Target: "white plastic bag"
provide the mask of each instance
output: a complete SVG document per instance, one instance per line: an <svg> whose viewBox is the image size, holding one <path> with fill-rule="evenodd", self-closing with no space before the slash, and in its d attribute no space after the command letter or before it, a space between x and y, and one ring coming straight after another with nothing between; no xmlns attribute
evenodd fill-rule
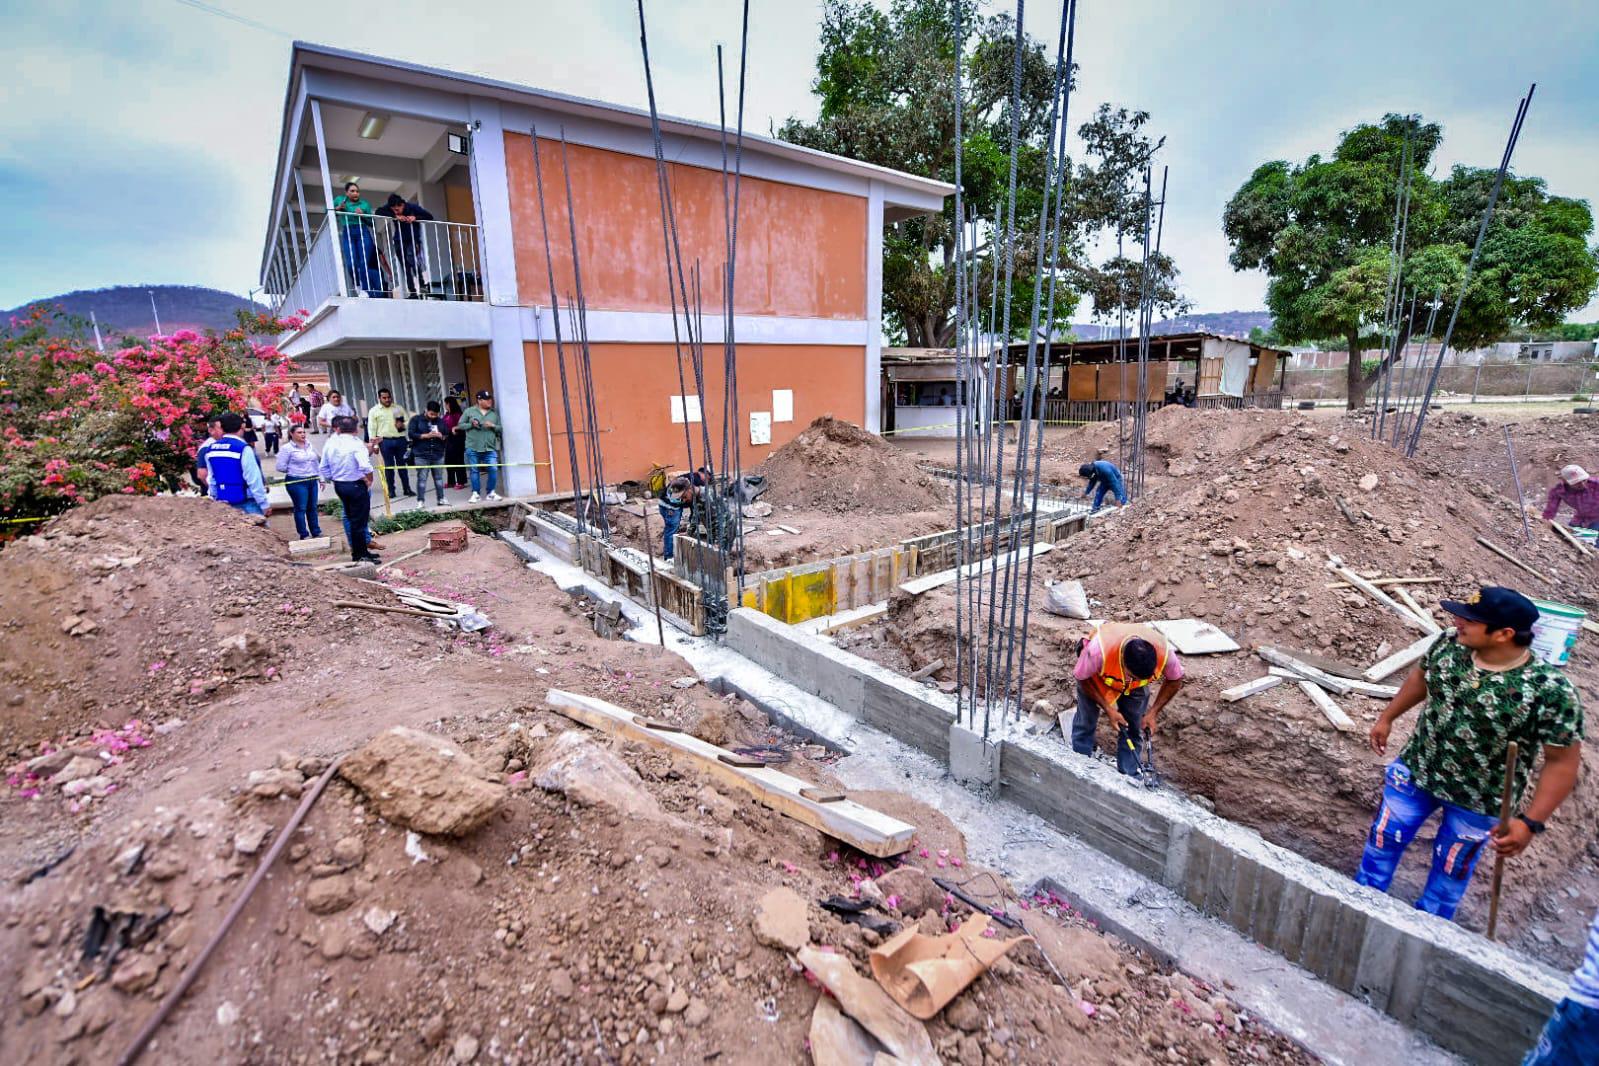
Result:
<svg viewBox="0 0 1599 1066"><path fill-rule="evenodd" d="M1086 593L1081 582L1074 579L1048 585L1045 609L1054 614L1075 619L1085 620L1091 618Z"/></svg>

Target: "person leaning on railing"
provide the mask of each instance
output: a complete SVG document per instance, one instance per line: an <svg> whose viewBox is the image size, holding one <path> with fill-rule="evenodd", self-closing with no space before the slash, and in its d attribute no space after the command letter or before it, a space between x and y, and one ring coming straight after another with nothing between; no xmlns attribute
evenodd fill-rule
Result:
<svg viewBox="0 0 1599 1066"><path fill-rule="evenodd" d="M421 223L435 221L435 217L419 204L407 201L399 194L390 194L384 206L376 214L388 216L394 220L391 227L390 240L398 271L405 278L405 298L419 298L423 296L422 273L423 236Z"/></svg>

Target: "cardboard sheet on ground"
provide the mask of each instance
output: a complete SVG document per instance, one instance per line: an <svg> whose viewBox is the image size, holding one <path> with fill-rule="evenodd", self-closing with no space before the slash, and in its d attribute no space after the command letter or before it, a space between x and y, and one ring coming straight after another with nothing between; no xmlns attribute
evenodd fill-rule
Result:
<svg viewBox="0 0 1599 1066"><path fill-rule="evenodd" d="M964 921L954 933L932 938L909 927L870 952L870 961L874 975L895 1001L915 1017L925 1020L933 1017L1014 945L1032 939L1026 935L1002 940L984 935L990 924L989 915L977 914Z"/></svg>

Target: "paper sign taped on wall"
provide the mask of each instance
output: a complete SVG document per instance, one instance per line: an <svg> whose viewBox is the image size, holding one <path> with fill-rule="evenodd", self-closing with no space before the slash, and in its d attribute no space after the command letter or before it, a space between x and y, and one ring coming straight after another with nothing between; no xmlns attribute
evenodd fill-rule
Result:
<svg viewBox="0 0 1599 1066"><path fill-rule="evenodd" d="M750 445L769 445L772 440L772 412L751 412L750 417Z"/></svg>
<svg viewBox="0 0 1599 1066"><path fill-rule="evenodd" d="M793 422L793 390L772 390L772 422Z"/></svg>
<svg viewBox="0 0 1599 1066"><path fill-rule="evenodd" d="M675 424L681 424L685 422L698 423L702 421L700 400L697 395L687 396L674 395L670 397L671 403L671 421Z"/></svg>

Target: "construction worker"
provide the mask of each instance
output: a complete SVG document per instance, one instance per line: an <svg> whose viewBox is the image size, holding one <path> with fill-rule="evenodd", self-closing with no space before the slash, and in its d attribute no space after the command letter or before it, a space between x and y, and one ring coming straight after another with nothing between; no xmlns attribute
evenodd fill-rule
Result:
<svg viewBox="0 0 1599 1066"><path fill-rule="evenodd" d="M1569 525L1575 527L1599 529L1599 483L1594 480L1583 467L1574 464L1563 467L1559 472L1559 481L1549 490L1542 516L1546 521L1554 521L1562 505L1568 506L1574 511Z"/></svg>
<svg viewBox="0 0 1599 1066"><path fill-rule="evenodd" d="M1100 460L1083 464L1079 468L1079 476L1088 479L1082 496L1086 496L1097 489L1093 502L1092 510L1096 512L1100 509L1107 493L1111 493L1118 505L1125 506L1128 502L1123 476L1116 465L1106 460Z"/></svg>
<svg viewBox="0 0 1599 1066"><path fill-rule="evenodd" d="M1442 809L1442 822L1435 840L1431 870L1416 907L1447 919L1453 917L1486 842L1505 858L1521 853L1574 788L1580 765L1583 718L1576 690L1560 670L1535 658L1530 648L1538 610L1531 600L1509 588L1485 587L1464 601L1443 601L1441 606L1454 617L1455 635L1440 637L1369 730L1369 745L1376 754L1385 754L1392 725L1415 706L1423 705L1410 741L1385 773L1382 801L1368 836L1355 881L1386 893L1403 854L1434 811ZM1511 788L1512 808L1522 811L1502 831L1497 828L1509 742L1517 741L1520 754ZM1539 747L1545 755L1536 790L1523 809L1521 802Z"/></svg>
<svg viewBox="0 0 1599 1066"><path fill-rule="evenodd" d="M658 507L663 523L663 559L669 561L673 559L675 538L681 525L684 513L692 508L697 494L696 481L694 477L686 475L674 478L662 490Z"/></svg>
<svg viewBox="0 0 1599 1066"><path fill-rule="evenodd" d="M1071 731L1071 747L1079 754L1092 755L1096 746L1096 732L1101 711L1117 726L1116 759L1119 772L1135 777L1141 774L1140 750L1143 743L1154 735L1159 714L1182 688L1184 673L1181 661L1164 636L1147 625L1106 622L1082 641L1074 672L1077 704ZM1157 679L1162 681L1160 692L1151 706L1149 687Z"/></svg>

